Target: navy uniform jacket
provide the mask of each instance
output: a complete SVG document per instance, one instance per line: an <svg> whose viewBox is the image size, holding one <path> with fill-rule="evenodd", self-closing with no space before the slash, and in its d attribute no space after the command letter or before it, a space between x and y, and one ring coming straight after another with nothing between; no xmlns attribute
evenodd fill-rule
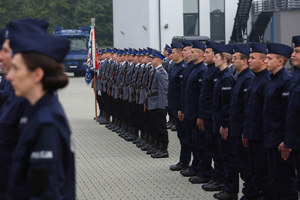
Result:
<svg viewBox="0 0 300 200"><path fill-rule="evenodd" d="M227 68L222 71L219 72L216 78L217 80L214 87L213 102L213 131L218 132L221 126L225 128L229 127L229 116L231 97L231 92L235 84L235 81L232 74L227 67Z"/></svg>
<svg viewBox="0 0 300 200"><path fill-rule="evenodd" d="M168 108L173 109L177 111L180 109L181 105L180 106L181 90L181 85L184 75L186 67L186 61L183 60L183 61L174 65L174 67L172 67L169 78L168 98Z"/></svg>
<svg viewBox="0 0 300 200"><path fill-rule="evenodd" d="M263 113L264 99L265 87L267 86L270 73L267 69L264 70L260 72L256 73L255 72L255 77L253 81L251 86L248 89L248 95L247 93L248 98L248 102L246 108L244 128L244 138L247 138L253 141L263 141Z"/></svg>
<svg viewBox="0 0 300 200"><path fill-rule="evenodd" d="M189 75L184 92L185 94L185 100L184 117L189 120L193 120L197 118L198 114L199 100L200 93L202 85L203 78L205 73L207 69L206 65L203 61L195 65L194 65L190 74Z"/></svg>
<svg viewBox="0 0 300 200"><path fill-rule="evenodd" d="M213 64L209 64L211 65L207 65L207 71L206 71L202 80L202 85L199 100L198 118L199 118L207 120L212 120L212 108L213 94L215 82L217 81L217 78L216 77L219 71L219 69Z"/></svg>
<svg viewBox="0 0 300 200"><path fill-rule="evenodd" d="M300 118L300 70L299 68L295 68L295 70L293 74L294 77L291 90L290 91L288 107L287 111L286 124L286 131L285 146L294 150L300 150L300 130L299 126Z"/></svg>
<svg viewBox="0 0 300 200"><path fill-rule="evenodd" d="M20 118L24 115L26 109L29 105L28 101L24 98L20 97L16 97L12 91L7 99L3 105L0 109L0 199L4 199L5 194L8 181L9 173L11 166L11 160L13 151L17 144L19 137L20 133L19 128L19 122Z"/></svg>
<svg viewBox="0 0 300 200"><path fill-rule="evenodd" d="M192 71L194 67L194 63L192 61L188 63L187 62L187 66L184 73L181 85L181 97L179 110L181 110L183 114L184 113L185 107L185 90L189 76Z"/></svg>
<svg viewBox="0 0 300 200"><path fill-rule="evenodd" d="M249 87L252 83L254 78L254 73L248 68L247 68L243 70L243 71L239 73L237 77L237 81L232 93L230 109L230 135L234 137L240 137L243 133L244 129L245 113L247 102L247 92Z"/></svg>
<svg viewBox="0 0 300 200"><path fill-rule="evenodd" d="M2 77L0 85L0 108L2 105L6 100L11 93L13 93L13 90L11 84L6 80L6 76L4 75L2 75Z"/></svg>
<svg viewBox="0 0 300 200"><path fill-rule="evenodd" d="M9 195L10 199L37 199L58 199L75 200L75 177L73 145L71 139L71 134L69 126L63 110L56 95L52 93L46 93L35 105L30 107L27 114L20 119L20 125L21 131L20 138L13 154L11 172L8 187Z"/></svg>
<svg viewBox="0 0 300 200"><path fill-rule="evenodd" d="M167 73L162 66L162 64L155 69L156 70L152 83L150 90L150 94L154 94L157 93L157 95L152 95L154 96L149 97L148 101L148 105L147 109L149 110L160 109L166 109L166 108L168 105L167 95L168 89L168 75Z"/></svg>
<svg viewBox="0 0 300 200"><path fill-rule="evenodd" d="M277 148L281 142L283 142L285 138L285 124L287 107L288 103L288 99L292 76L289 73L285 68L280 69L275 75L271 74L270 79L267 84L265 92L264 106L263 113L263 117L264 147L267 148Z"/></svg>

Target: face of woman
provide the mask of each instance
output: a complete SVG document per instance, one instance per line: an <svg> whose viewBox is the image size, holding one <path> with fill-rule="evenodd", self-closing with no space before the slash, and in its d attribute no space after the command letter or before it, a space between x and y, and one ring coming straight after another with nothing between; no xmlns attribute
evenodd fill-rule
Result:
<svg viewBox="0 0 300 200"><path fill-rule="evenodd" d="M214 58L213 60L215 64L216 67L221 67L224 61L220 55L221 54L217 53Z"/></svg>
<svg viewBox="0 0 300 200"><path fill-rule="evenodd" d="M14 56L12 60L12 66L8 73L6 77L11 83L15 91L16 96L22 96L26 97L28 96L30 92L36 84L36 80L34 76L34 72L29 71L20 53Z"/></svg>

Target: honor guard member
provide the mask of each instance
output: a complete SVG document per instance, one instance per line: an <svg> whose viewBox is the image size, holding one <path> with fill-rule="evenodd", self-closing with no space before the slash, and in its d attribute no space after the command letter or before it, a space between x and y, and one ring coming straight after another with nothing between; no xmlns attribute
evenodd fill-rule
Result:
<svg viewBox="0 0 300 200"><path fill-rule="evenodd" d="M106 54L105 49L101 49L99 56L99 68L97 73L98 75L98 79L97 86L95 86L99 88L97 95L97 99L99 107L100 112L99 115L101 117L98 117L97 121L100 123L104 121L105 119L104 112L104 108L102 92L103 84L102 85L103 79L103 73L105 69L105 52Z"/></svg>
<svg viewBox="0 0 300 200"><path fill-rule="evenodd" d="M124 50L120 56L119 61L119 70L117 78L117 93L119 104L118 112L119 124L117 129L115 129L115 133L116 131L119 135L120 134L125 131L125 124L124 113L122 112L124 109L123 93L122 95L124 84L124 79L126 72L126 63L127 59L128 49L124 49Z"/></svg>
<svg viewBox="0 0 300 200"><path fill-rule="evenodd" d="M204 54L204 61L207 65L207 69L202 80L202 85L200 93L199 102L198 116L197 123L199 130L204 132L206 136L206 142L207 148L210 154L210 158L213 158L214 162L214 167L211 176L211 180L206 184L202 185L202 187L210 191L217 191L222 189L222 183L224 178L222 161L221 154L219 148L218 142L219 138L219 134L212 131L213 127L212 120L212 107L213 97L214 85L217 80L216 76L220 70L215 66L213 59L214 59L214 54L213 47L217 45L217 43L210 41L206 41L206 48ZM194 179L192 183L196 183L201 182Z"/></svg>
<svg viewBox="0 0 300 200"><path fill-rule="evenodd" d="M186 127L186 133L191 135L190 143L193 154L193 159L192 164L189 169L196 171L196 176L190 178L189 181L193 183L206 183L210 180L211 176L211 170L212 170L208 152L206 146L206 140L204 132L203 132L198 129L196 121L198 116L199 98L202 85L202 81L205 73L207 69L203 56L205 49L205 44L201 42L197 41L192 41L191 58L192 63L193 61L192 69L188 76L184 90L184 101L183 105L184 107L183 111ZM184 174L184 171L181 172Z"/></svg>
<svg viewBox="0 0 300 200"><path fill-rule="evenodd" d="M166 44L164 49L163 54L165 58L163 60L162 64L164 68L168 73L169 76L170 66L170 61L168 57L169 55L169 50L171 50L171 47L167 44ZM167 129L170 129L173 124L175 124L172 113L172 110L170 109L168 109L168 113L169 121L167 123Z"/></svg>
<svg viewBox="0 0 300 200"><path fill-rule="evenodd" d="M109 48L106 49L105 58L106 56L104 63L103 62L104 68L104 70L102 76L103 76L102 83L102 92L104 113L104 120L99 124L109 124L110 122L110 117L109 113L108 104L109 102L107 93L108 83L108 74L110 69L111 59L112 50Z"/></svg>
<svg viewBox="0 0 300 200"><path fill-rule="evenodd" d="M191 40L187 40L182 42L183 49L182 52L183 59L186 61L187 65L182 81L181 87L180 102L180 107L177 113L177 116L175 121L178 127L179 127L179 131L177 128L178 136L178 137L180 141L180 156L179 161L176 165L171 165L170 168L173 171L179 171L187 169L189 165L191 158L191 133L189 134L185 134L184 116L183 112L184 108L184 88L185 88L188 77L193 68L194 63L191 60L191 56L192 42Z"/></svg>
<svg viewBox="0 0 300 200"><path fill-rule="evenodd" d="M143 82L147 69L147 67L146 66L149 61L147 54L147 50L146 49L142 49L140 53L140 62L141 66L137 75L136 80L136 100L135 98L136 104L136 125L138 130L140 130L140 135L137 139L133 141L133 144L141 143L145 138L146 137L146 133L145 133L147 129L144 127L145 121L146 123L145 112L143 112L143 111L145 100L145 93L141 94L141 90L143 89L143 83L147 82L145 80Z"/></svg>
<svg viewBox="0 0 300 200"><path fill-rule="evenodd" d="M141 49L138 50L135 50L135 53L133 62L134 64L131 74L129 86L129 92L128 99L130 107L130 111L131 117L130 115L131 122L130 127L131 125L131 130L129 136L125 137L125 140L130 141L132 141L138 138L139 134L139 131L137 127L137 118L136 113L137 108L136 99L136 83L138 76L139 71L141 67L140 61L141 55L140 57Z"/></svg>
<svg viewBox="0 0 300 200"><path fill-rule="evenodd" d="M112 95L114 100L114 104L113 109L114 109L115 125L116 126L111 129L114 133L115 132L120 129L121 124L120 121L121 115L120 111L120 107L119 90L119 85L121 81L120 70L121 72L122 65L120 64L121 62L121 58L124 50L118 49L117 56L115 62L115 66L113 78L113 88Z"/></svg>
<svg viewBox="0 0 300 200"><path fill-rule="evenodd" d="M178 43L173 43L171 44L172 52L172 58L174 63L175 63L170 72L169 77L168 100L168 108L172 110L172 114L175 122L176 124L177 135L179 139L180 143L181 146L180 153L180 158L179 162L175 165L170 166L171 170L175 169L176 170L183 170L187 168L189 164L191 155L190 156L190 151L186 152L183 151L187 151L181 147L185 145L188 149L188 145L184 142L186 141L180 141L184 138L181 137L185 135L185 129L183 123L184 122L179 121L178 116L178 110L180 110L181 104L180 97L181 99L182 82L185 71L187 64L185 60L183 60L182 52L183 46L182 44Z"/></svg>
<svg viewBox="0 0 300 200"><path fill-rule="evenodd" d="M137 53L135 49L130 49L129 52L128 61L127 59L128 64L125 77L125 83L123 89L123 101L127 101L125 103L124 116L125 114L124 119L125 117L126 121L125 123L127 124L126 128L126 132L125 132L119 135L124 138L131 136L129 135L132 135L132 123L131 114L133 113L130 113L131 109L129 99L129 94L130 96L129 89L130 85L132 76L134 71L134 57L136 54Z"/></svg>
<svg viewBox="0 0 300 200"><path fill-rule="evenodd" d="M99 122L99 121L102 116L103 112L101 110L100 101L101 97L100 84L100 78L101 62L103 59L102 49L101 51L100 49L97 53L97 58L98 66L99 66L97 71L96 72L97 77L96 78L96 86L97 102L99 110L100 111L98 117L97 115L96 121Z"/></svg>
<svg viewBox="0 0 300 200"><path fill-rule="evenodd" d="M13 52L12 69L7 73L7 78L12 84L16 95L25 97L31 105L27 112L20 120L20 138L13 154L12 163L8 187L8 199L75 199L75 178L73 145L71 139L71 132L65 115L56 93L57 89L65 87L68 82L68 78L64 72L64 68L62 64L63 60L70 48L70 41L42 33L35 32L32 30L26 30L20 25L18 30L12 29L9 33L10 42Z"/></svg>
<svg viewBox="0 0 300 200"><path fill-rule="evenodd" d="M268 53L265 61L267 68L271 73L266 88L265 93L263 115L263 120L264 124L263 128L264 146L267 150L269 178L270 188L272 194L272 199L297 199L298 197L296 184L295 169L293 163L292 158L282 159L282 155L284 156L290 150L284 147L284 141L286 136L285 131L285 126L288 102L289 91L292 83L292 77L284 67L293 52L292 48L286 45L275 43L271 43L267 45Z"/></svg>
<svg viewBox="0 0 300 200"><path fill-rule="evenodd" d="M111 64L109 69L108 78L108 88L107 92L108 96L108 105L109 115L112 116L112 120L110 124L104 126L110 130L111 130L116 127L116 123L115 108L114 89L115 86L114 81L117 70L117 63L118 49L114 48L113 47L112 54L113 52L112 57Z"/></svg>
<svg viewBox="0 0 300 200"><path fill-rule="evenodd" d="M29 105L28 101L24 97L15 97L14 91L10 82L3 78L4 84L4 89L3 93L7 96L3 104L0 108L0 167L0 199L5 199L7 186L8 185L10 168L11 168L12 156L13 151L17 144L19 137L20 137L19 124L20 119L26 111L26 109ZM5 28L6 35L6 39L3 34L2 39L0 45L1 49L0 52L0 59L3 77L5 77L7 73L11 68L12 55L12 51L9 43L10 39L8 34L10 29L17 29L21 27L25 29L33 30L37 32L46 32L49 24L48 22L43 20L37 19L24 19L11 22L8 30Z"/></svg>
<svg viewBox="0 0 300 200"><path fill-rule="evenodd" d="M242 44L235 44L234 47L234 53L232 57L232 62L234 67L238 74L237 77L237 81L232 93L230 109L230 137L232 138L234 146L233 145L232 152L236 158L237 168L241 178L244 182L242 190L243 195L243 199L255 199L256 197L254 193L256 187L254 183L250 172L248 158L247 149L243 145L242 141L242 137L244 129L245 113L247 102L247 92L249 87L252 83L254 78L254 74L248 66L248 62L250 51L250 47L246 45Z"/></svg>
<svg viewBox="0 0 300 200"><path fill-rule="evenodd" d="M143 102L143 106L146 102L146 94L149 82L150 77L151 75L150 71L153 71L153 67L150 61L150 57L149 57L152 53L152 49L148 47L147 50L145 59L146 67L145 65L146 70L142 78L142 83L141 81L142 86L140 92L140 102ZM141 138L143 139L142 141L137 143L136 146L142 149L147 149L147 150L151 149L151 145L150 142L151 136L148 129L149 115L149 113L147 112L143 112L144 118L143 130L141 133ZM148 144L148 148L147 146Z"/></svg>
<svg viewBox="0 0 300 200"><path fill-rule="evenodd" d="M267 162L267 156L265 148L263 148L263 118L264 96L270 73L266 68L266 64L264 62L266 58L267 51L266 44L252 43L250 47L250 56L248 61L250 69L255 73L255 77L251 85L248 89L248 94L244 125L244 129L242 141L243 141L243 146L247 148L248 152L248 157L250 172L253 179L253 183L255 183L256 191L252 191L252 196L254 196L258 199L272 199L270 195L273 192L269 190L269 184Z"/></svg>
<svg viewBox="0 0 300 200"><path fill-rule="evenodd" d="M225 200L232 200L237 199L238 188L239 180L237 175L237 171L235 163L235 159L232 153L232 147L233 143L231 137L229 137L229 114L231 98L231 91L233 90L235 83L233 76L228 67L231 62L232 46L228 45L224 45L220 43L214 47L215 58L214 59L215 66L219 68L220 72L218 74L214 89L213 102L213 131L219 133L219 147L221 152L224 169L224 184L221 192L217 193L213 195L216 199ZM209 190L214 188L207 187L209 188L203 188Z"/></svg>
<svg viewBox="0 0 300 200"><path fill-rule="evenodd" d="M169 156L167 148L169 142L168 138L168 134L166 126L166 109L168 105L167 95L168 89L168 75L162 66L163 55L157 50L153 50L150 56L152 64L154 68L154 71L151 77L149 85L149 89L147 95L147 101L145 105L145 109L149 112L149 126L149 131L151 131L151 134L155 139L158 143L157 145L158 151L150 156L153 158L164 158Z"/></svg>
<svg viewBox="0 0 300 200"><path fill-rule="evenodd" d="M300 130L298 126L300 119L300 36L294 36L292 40L294 46L294 50L291 56L294 68L293 76L294 78L292 84L291 90L290 91L288 107L287 114L286 119L287 117L286 124L286 135L284 143L285 147L291 149L293 153L295 162L297 168L298 188L298 193L300 190L299 178L300 168L300 156L299 152L300 148ZM289 155L289 151L285 154L281 154L283 159L287 159Z"/></svg>

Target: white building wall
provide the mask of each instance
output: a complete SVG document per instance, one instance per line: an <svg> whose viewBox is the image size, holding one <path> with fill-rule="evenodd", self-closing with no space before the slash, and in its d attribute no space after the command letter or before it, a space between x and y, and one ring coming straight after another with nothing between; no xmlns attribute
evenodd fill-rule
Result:
<svg viewBox="0 0 300 200"><path fill-rule="evenodd" d="M225 0L225 43L228 43L230 39L230 37L232 33L234 23L234 19L236 15L238 4L238 0Z"/></svg>
<svg viewBox="0 0 300 200"><path fill-rule="evenodd" d="M147 47L149 44L149 29L149 9L148 5L150 0L113 0L113 18L114 46L118 48L123 48L134 47L132 48Z"/></svg>
<svg viewBox="0 0 300 200"><path fill-rule="evenodd" d="M182 36L183 34L183 1L185 0L160 0L161 4L161 49L163 49L166 43L170 45L173 36ZM165 25L168 25L168 28L165 28Z"/></svg>

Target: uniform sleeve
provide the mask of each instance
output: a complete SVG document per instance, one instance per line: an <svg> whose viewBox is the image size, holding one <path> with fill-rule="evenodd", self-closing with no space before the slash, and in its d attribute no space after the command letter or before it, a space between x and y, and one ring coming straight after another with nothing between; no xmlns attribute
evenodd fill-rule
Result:
<svg viewBox="0 0 300 200"><path fill-rule="evenodd" d="M167 105L167 100L168 84L168 76L166 72L157 72L156 75L158 82L158 104L159 104L163 105L160 107L166 107Z"/></svg>
<svg viewBox="0 0 300 200"><path fill-rule="evenodd" d="M61 154L62 148L62 142L57 129L54 125L42 125L38 130L38 135L33 144L29 159L29 165L27 173L27 179L30 198L35 200L42 199L58 199L62 198L60 193L62 185L61 180L63 180L64 176L62 168L62 158Z"/></svg>
<svg viewBox="0 0 300 200"><path fill-rule="evenodd" d="M242 91L243 96L243 100L244 116L244 123L243 127L246 127L247 126L246 121L248 109L247 109L249 94L248 92L251 85L253 81L253 80L252 76L251 78L246 79L243 85L243 93Z"/></svg>
<svg viewBox="0 0 300 200"><path fill-rule="evenodd" d="M222 84L221 93L221 103L222 107L221 112L221 125L224 129L225 128L229 127L229 117L231 98L231 93L233 89L234 85L234 80L230 78L227 78L226 80L225 78Z"/></svg>
<svg viewBox="0 0 300 200"><path fill-rule="evenodd" d="M187 75L186 72L186 67L183 67L178 77L180 86L180 101L178 110L179 110L183 111L184 109L184 101L185 103L184 98L185 100L184 96L186 84L183 83L184 79L185 78L187 81L188 77L187 77L183 77Z"/></svg>

